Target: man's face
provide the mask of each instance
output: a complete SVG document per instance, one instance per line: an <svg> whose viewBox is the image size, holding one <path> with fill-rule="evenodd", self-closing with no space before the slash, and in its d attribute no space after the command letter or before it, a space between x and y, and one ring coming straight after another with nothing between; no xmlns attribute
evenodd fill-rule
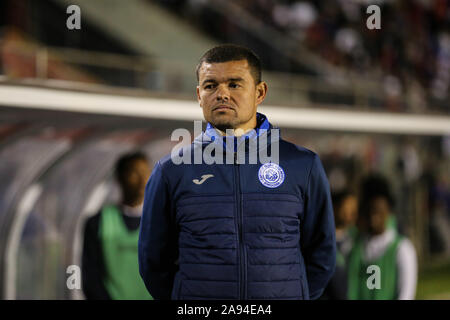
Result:
<svg viewBox="0 0 450 320"><path fill-rule="evenodd" d="M123 182L123 190L129 198L133 198L136 202L141 202L143 199L145 191L145 187L150 175L150 168L148 162L142 159L138 159L140 160L135 160L131 163L126 176Z"/></svg>
<svg viewBox="0 0 450 320"><path fill-rule="evenodd" d="M354 225L356 223L358 212L358 202L356 197L352 195L348 195L342 202L336 213L337 215L338 221L340 226L347 227Z"/></svg>
<svg viewBox="0 0 450 320"><path fill-rule="evenodd" d="M390 214L390 206L388 200L384 197L379 196L370 200L368 210L368 215L362 219L362 223L363 223L362 227L372 235L377 235L381 234L385 231L386 227L387 220Z"/></svg>
<svg viewBox="0 0 450 320"><path fill-rule="evenodd" d="M228 129L242 129L242 131L237 130L236 135L241 134L248 130L256 127L256 113L257 107L264 99L267 91L267 87L266 83L262 82L256 85L254 79L251 74L247 60L240 60L221 63L203 63L199 70L199 84L197 87L197 95L200 106L202 107L205 120L221 131Z"/></svg>

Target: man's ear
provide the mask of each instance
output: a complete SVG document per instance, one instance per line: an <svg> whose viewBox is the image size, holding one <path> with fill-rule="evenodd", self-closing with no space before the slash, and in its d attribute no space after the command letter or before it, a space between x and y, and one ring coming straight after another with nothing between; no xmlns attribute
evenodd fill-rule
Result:
<svg viewBox="0 0 450 320"><path fill-rule="evenodd" d="M199 102L201 108L201 101L200 92L200 88L198 85L196 88L197 98L198 102Z"/></svg>
<svg viewBox="0 0 450 320"><path fill-rule="evenodd" d="M256 101L258 105L262 103L266 96L268 89L267 83L263 81L261 81L256 87Z"/></svg>

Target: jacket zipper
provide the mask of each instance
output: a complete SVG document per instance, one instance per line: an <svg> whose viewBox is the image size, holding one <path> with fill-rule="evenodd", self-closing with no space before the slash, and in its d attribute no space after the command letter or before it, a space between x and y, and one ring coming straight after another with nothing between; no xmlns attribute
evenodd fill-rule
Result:
<svg viewBox="0 0 450 320"><path fill-rule="evenodd" d="M238 217L239 248L240 268L240 275L240 300L246 299L246 294L245 296L246 288L246 281L245 258L245 248L243 240L243 219L242 206L240 185L239 168L239 164L237 160L237 154L235 151L234 156L235 180L237 182L236 191L236 198Z"/></svg>

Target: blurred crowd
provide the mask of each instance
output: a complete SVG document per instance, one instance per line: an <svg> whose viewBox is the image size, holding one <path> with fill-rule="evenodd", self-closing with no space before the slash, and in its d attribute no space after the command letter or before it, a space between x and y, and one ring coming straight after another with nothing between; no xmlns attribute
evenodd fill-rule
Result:
<svg viewBox="0 0 450 320"><path fill-rule="evenodd" d="M337 247L336 268L335 274L329 283L321 299L336 299L340 300L351 299L376 300L410 300L415 298L418 274L416 251L412 242L399 231L394 208L395 200L390 190L390 186L387 179L381 175L373 173L363 178L360 184L360 189L358 193L354 193L348 190L333 193L333 206L335 218Z"/></svg>
<svg viewBox="0 0 450 320"><path fill-rule="evenodd" d="M397 286L397 297L387 299L414 299L418 279L417 260L422 267L430 258L450 255L450 221L449 138L444 138L439 141L429 140L428 145L407 138L398 140L393 144L381 140L377 142L371 139L342 137L325 142L315 137L315 149L319 151L327 172L333 196L338 254L336 272L322 299L384 299L388 297L370 296L373 292L362 286L355 286L358 272L354 265L359 265L359 272L368 275L365 269L372 264L377 264L382 260L386 263L394 261L397 265L397 269L385 266L381 270L388 270ZM448 160L439 161L437 154ZM390 284L385 283L380 286L385 287ZM374 173L383 171L383 175ZM314 145L305 141L307 145ZM385 244L390 243L391 247Z"/></svg>
<svg viewBox="0 0 450 320"><path fill-rule="evenodd" d="M375 1L359 0L325 0L321 1L301 0L231 0L246 9L248 13L298 42L330 64L352 72L358 75L382 81L387 102L383 106L389 110L421 112L427 108L427 103L444 111L449 111L448 101L450 88L450 0L379 0ZM211 16L211 12L201 15L202 7L207 6L207 0L157 0L161 3L172 8L185 16L194 14L201 20ZM213 17L202 23L206 30L213 31L219 39L224 40L223 33L237 32L232 20ZM366 13L367 6L377 4L381 10L381 30L369 30L366 25L366 21L370 14ZM237 39L229 36L225 39Z"/></svg>
<svg viewBox="0 0 450 320"><path fill-rule="evenodd" d="M417 140L407 138L389 142L389 138L377 141L369 137L356 137L344 136L322 141L316 137L315 142L304 140L303 143L318 151L321 155L329 178L332 193L340 193L346 190L356 193L361 189L359 183L365 174L374 171L380 171L384 173L389 184L393 197L397 199L393 209L396 213L397 226L399 231L410 236L415 244L420 245L419 252L420 260L424 261L429 257L435 255L449 256L450 252L450 160L449 138Z"/></svg>
<svg viewBox="0 0 450 320"><path fill-rule="evenodd" d="M450 1L445 0L425 1L418 0L410 1L399 0L371 1L354 0L324 1L292 1L252 0L254 1L238 1L260 18L297 39L332 64L350 69L364 75L378 75L384 79L388 93L393 98L409 91L414 92L418 101L414 106L420 108L425 106L420 101L424 93L416 92L425 89L429 90L432 98L442 100L448 97L450 77ZM381 30L369 30L366 26L366 20L369 15L365 11L370 4L378 4L381 10ZM391 108L400 107L396 104L392 104Z"/></svg>

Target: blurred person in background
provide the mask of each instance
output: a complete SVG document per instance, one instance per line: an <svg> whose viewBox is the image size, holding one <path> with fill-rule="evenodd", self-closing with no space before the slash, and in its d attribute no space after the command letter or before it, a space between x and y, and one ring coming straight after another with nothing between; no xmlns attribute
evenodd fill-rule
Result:
<svg viewBox="0 0 450 320"><path fill-rule="evenodd" d="M348 297L352 300L358 299L363 300L410 300L415 298L417 279L417 258L415 249L411 241L397 231L393 215L394 201L387 179L377 174L372 174L362 179L358 221L358 234L348 260ZM371 274L367 270L370 265L378 266L380 271L380 288L369 289L367 281Z"/></svg>
<svg viewBox="0 0 450 320"><path fill-rule="evenodd" d="M336 237L337 248L336 257L336 270L326 289L321 299L338 300L347 300L347 283L348 279L347 275L348 261L348 256L353 246L353 243L357 232L356 223L358 212L358 200L355 194L348 190L343 190L333 194L332 198L335 217Z"/></svg>
<svg viewBox="0 0 450 320"><path fill-rule="evenodd" d="M106 300L145 299L153 299L145 287L139 275L138 260L138 242L139 230L145 186L150 174L150 167L146 156L141 151L124 155L118 159L115 169L116 179L121 189L122 199L121 203L117 205L105 205L100 212L87 220L84 231L84 241L82 261L82 286L86 299Z"/></svg>

